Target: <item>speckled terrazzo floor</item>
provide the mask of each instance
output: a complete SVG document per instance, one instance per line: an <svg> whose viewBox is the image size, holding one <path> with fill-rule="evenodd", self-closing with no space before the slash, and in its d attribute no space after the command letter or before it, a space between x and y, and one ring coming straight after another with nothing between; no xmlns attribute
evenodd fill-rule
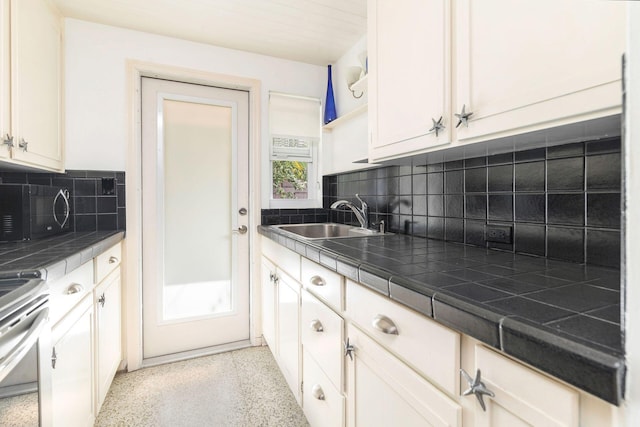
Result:
<svg viewBox="0 0 640 427"><path fill-rule="evenodd" d="M204 426L239 427L294 427L309 426L280 372L268 347L253 347L245 349L143 369L129 373L121 373L116 376L96 421L95 426L135 427L139 426L196 427Z"/></svg>

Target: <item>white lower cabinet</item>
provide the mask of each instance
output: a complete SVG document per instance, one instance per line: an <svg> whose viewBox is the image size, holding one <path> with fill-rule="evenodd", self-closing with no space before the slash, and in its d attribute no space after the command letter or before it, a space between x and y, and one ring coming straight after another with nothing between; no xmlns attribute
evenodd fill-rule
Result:
<svg viewBox="0 0 640 427"><path fill-rule="evenodd" d="M316 427L343 427L345 419L345 398L339 389L335 387L332 382L323 370L306 349L303 352L303 385L302 389L303 397L303 410L311 426Z"/></svg>
<svg viewBox="0 0 640 427"><path fill-rule="evenodd" d="M118 268L100 284L94 290L94 301L96 313L96 352L96 414L99 412L122 358L121 353L121 282L120 269Z"/></svg>
<svg viewBox="0 0 640 427"><path fill-rule="evenodd" d="M93 343L92 336L94 311L91 298L87 296L53 328L52 333L53 338L52 361L52 394L51 398L53 413L53 426L76 427L92 426L95 418L93 403Z"/></svg>
<svg viewBox="0 0 640 427"><path fill-rule="evenodd" d="M277 348L278 355L277 360L285 378L297 401L301 403L300 388L300 335L299 331L300 327L300 287L298 283L287 275L283 273L278 273L277 288L278 301L277 308L278 312L277 325Z"/></svg>
<svg viewBox="0 0 640 427"><path fill-rule="evenodd" d="M474 402L476 427L513 427L528 426L561 427L576 427L580 425L580 392L538 373L527 367L477 343L475 347L475 368L481 372L481 380L495 396L483 398L487 411L482 409L481 405ZM472 394L468 399L476 399ZM475 377L475 372L469 375Z"/></svg>
<svg viewBox="0 0 640 427"><path fill-rule="evenodd" d="M442 326L433 320L376 293L359 284L334 273L306 259L302 259L301 284L281 269L277 254L285 254L287 271L299 272L294 252L282 247L278 250L272 244L262 263L263 332L285 377L312 427L327 426L367 427L388 426L543 427L604 427L617 425L616 407L541 373L486 346L474 339ZM461 367L472 377L481 371L481 380L494 396L484 396L485 411L474 395L462 396L468 387L460 372Z"/></svg>
<svg viewBox="0 0 640 427"><path fill-rule="evenodd" d="M353 360L347 361L347 427L401 426L406 427L416 426L462 426L462 411L461 406L366 335L350 323L346 330L352 349Z"/></svg>

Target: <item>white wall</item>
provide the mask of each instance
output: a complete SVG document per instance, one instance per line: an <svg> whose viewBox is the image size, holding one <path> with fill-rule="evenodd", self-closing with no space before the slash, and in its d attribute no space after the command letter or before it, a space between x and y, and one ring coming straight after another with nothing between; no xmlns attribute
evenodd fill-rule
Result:
<svg viewBox="0 0 640 427"><path fill-rule="evenodd" d="M125 170L126 146L128 137L126 60L131 59L197 70L256 79L262 82L261 134L264 143L268 138L267 102L269 90L320 98L324 95L326 86L326 71L324 67L296 62L145 33L71 19L65 19L65 101L66 169L115 170ZM266 162L266 144L263 143L263 158ZM263 178L263 185L268 195L268 185Z"/></svg>
<svg viewBox="0 0 640 427"><path fill-rule="evenodd" d="M367 164L354 164L353 161L368 158L367 147L368 129L367 113L365 112L345 123L337 126L330 132L323 132L323 170L325 174L341 172L369 167ZM367 103L367 93L358 99L354 98L348 87L350 67L360 66L359 55L367 50L367 41L365 36L348 51L333 65L332 80L338 118L360 106Z"/></svg>

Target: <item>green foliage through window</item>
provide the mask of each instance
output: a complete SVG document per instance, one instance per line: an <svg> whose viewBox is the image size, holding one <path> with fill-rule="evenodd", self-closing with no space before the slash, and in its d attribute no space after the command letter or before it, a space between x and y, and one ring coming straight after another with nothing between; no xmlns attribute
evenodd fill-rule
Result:
<svg viewBox="0 0 640 427"><path fill-rule="evenodd" d="M308 163L297 161L272 161L273 175L273 199L307 199L307 181Z"/></svg>

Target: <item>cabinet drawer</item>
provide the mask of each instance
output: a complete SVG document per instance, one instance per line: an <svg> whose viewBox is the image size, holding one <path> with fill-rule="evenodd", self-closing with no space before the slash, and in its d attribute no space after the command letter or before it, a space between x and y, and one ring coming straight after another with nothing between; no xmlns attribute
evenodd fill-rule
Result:
<svg viewBox="0 0 640 427"><path fill-rule="evenodd" d="M305 349L324 371L329 379L337 389L342 390L342 384L343 336L344 324L343 319L308 292L302 291L302 305L301 328L302 344Z"/></svg>
<svg viewBox="0 0 640 427"><path fill-rule="evenodd" d="M267 257L283 271L284 271L297 281L300 281L300 255L290 250L279 244L274 242L267 238L262 238L262 249L263 255Z"/></svg>
<svg viewBox="0 0 640 427"><path fill-rule="evenodd" d="M108 274L120 265L122 257L121 252L122 250L120 242L107 250L95 258L96 283L100 283Z"/></svg>
<svg viewBox="0 0 640 427"><path fill-rule="evenodd" d="M334 309L340 313L343 309L343 280L342 276L318 264L307 259L303 258L301 266L301 281L304 287L312 293L324 301Z"/></svg>
<svg viewBox="0 0 640 427"><path fill-rule="evenodd" d="M303 409L309 423L313 427L327 426L328 427L340 427L344 425L345 398L333 385L321 368L305 349L303 352L304 379L303 386Z"/></svg>
<svg viewBox="0 0 640 427"><path fill-rule="evenodd" d="M91 293L93 286L93 278L94 274L93 261L89 261L84 264L70 273L57 280L48 283L50 290L50 321L53 326L63 317L87 295Z"/></svg>
<svg viewBox="0 0 640 427"><path fill-rule="evenodd" d="M350 280L347 280L346 295L346 313L351 320L376 340L412 367L431 379L444 389L453 395L459 395L460 339L459 334L407 308L373 292ZM391 329L395 325L395 332Z"/></svg>

